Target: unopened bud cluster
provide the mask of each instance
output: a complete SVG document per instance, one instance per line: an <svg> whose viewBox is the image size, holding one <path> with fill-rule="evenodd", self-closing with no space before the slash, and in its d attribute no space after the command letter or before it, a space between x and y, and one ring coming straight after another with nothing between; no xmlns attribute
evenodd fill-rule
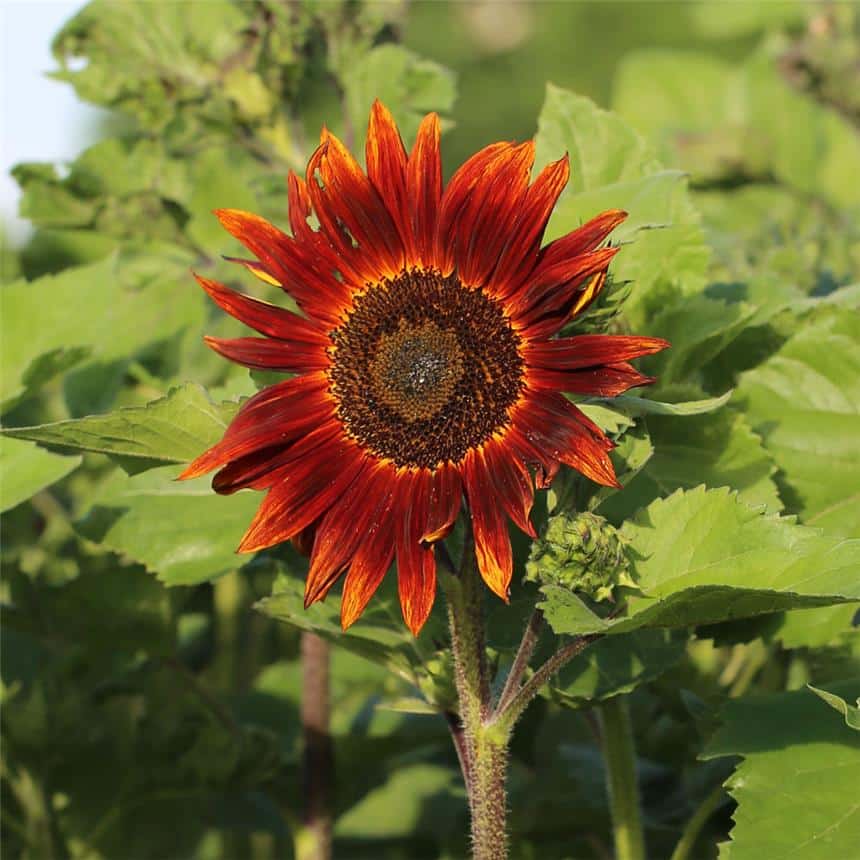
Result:
<svg viewBox="0 0 860 860"><path fill-rule="evenodd" d="M597 602L613 599L613 589L618 586L636 587L629 574L629 562L625 553L623 540L616 529L603 518L588 511L577 514L561 514L550 518L545 534L533 544L529 560L526 566L526 580L538 582L543 585L552 584L582 593Z"/></svg>

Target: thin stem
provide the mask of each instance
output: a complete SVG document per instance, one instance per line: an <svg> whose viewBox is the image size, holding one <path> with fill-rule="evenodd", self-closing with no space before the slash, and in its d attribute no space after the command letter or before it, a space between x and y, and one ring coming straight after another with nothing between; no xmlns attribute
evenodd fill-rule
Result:
<svg viewBox="0 0 860 860"><path fill-rule="evenodd" d="M535 608L526 626L517 652L501 693L495 710L497 714L503 712L510 701L519 690L522 679L531 659L543 628L543 612L539 608Z"/></svg>
<svg viewBox="0 0 860 860"><path fill-rule="evenodd" d="M304 632L301 638L301 651L303 678L301 710L301 719L304 737L303 771L305 804L303 818L304 826L296 838L296 855L299 860L330 860L332 853L332 827L331 794L333 782L333 747L329 729L330 702L329 697L329 645L314 633Z"/></svg>
<svg viewBox="0 0 860 860"><path fill-rule="evenodd" d="M645 860L645 848L640 814L638 790L635 766L635 749L629 711L626 701L619 696L610 699L601 706L601 715L603 747L607 784L611 808L616 860Z"/></svg>
<svg viewBox="0 0 860 860"><path fill-rule="evenodd" d="M512 728L527 706L553 674L557 672L593 642L601 637L597 633L578 637L563 647L545 662L519 690L509 701L503 711L498 709L496 713L496 722L508 730Z"/></svg>
<svg viewBox="0 0 860 860"><path fill-rule="evenodd" d="M688 821L672 855L670 860L687 860L691 856L691 852L701 831L713 813L722 803L724 793L722 785L717 785L703 800Z"/></svg>

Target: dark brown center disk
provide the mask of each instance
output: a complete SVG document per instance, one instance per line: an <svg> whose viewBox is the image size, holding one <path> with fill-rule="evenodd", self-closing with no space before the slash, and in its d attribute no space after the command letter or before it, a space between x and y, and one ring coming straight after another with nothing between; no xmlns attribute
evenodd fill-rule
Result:
<svg viewBox="0 0 860 860"><path fill-rule="evenodd" d="M443 461L459 462L470 449L479 445L509 422L509 410L519 399L523 382L523 363L518 348L520 339L510 326L501 304L478 289L465 288L454 275L443 277L438 272L412 269L370 288L358 298L347 320L331 333L333 362L329 372L331 389L339 403L338 414L347 432L368 450L401 466L433 468Z"/></svg>

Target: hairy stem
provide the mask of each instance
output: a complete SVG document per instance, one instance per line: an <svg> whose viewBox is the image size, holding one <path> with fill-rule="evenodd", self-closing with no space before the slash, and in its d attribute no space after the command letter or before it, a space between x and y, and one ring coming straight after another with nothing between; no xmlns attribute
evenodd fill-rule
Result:
<svg viewBox="0 0 860 860"><path fill-rule="evenodd" d="M628 706L623 697L619 696L608 700L600 707L604 759L611 811L616 860L645 860L645 846L640 814L638 789L635 766L635 749Z"/></svg>
<svg viewBox="0 0 860 860"><path fill-rule="evenodd" d="M332 853L332 827L331 794L333 782L333 748L329 728L329 645L315 634L304 632L301 638L301 654L303 675L301 713L304 741L303 774L305 803L302 828L296 839L296 855L299 860L330 860Z"/></svg>
<svg viewBox="0 0 860 860"><path fill-rule="evenodd" d="M536 647L543 625L543 611L535 607L524 631L519 647L496 706L496 713L501 713L520 689L521 682Z"/></svg>
<svg viewBox="0 0 860 860"><path fill-rule="evenodd" d="M486 657L481 582L475 564L473 544L470 538L465 543L463 562L455 573L445 550L440 551L440 559L449 571L441 578L447 601L460 719L454 723L449 719L463 770L470 805L472 846L475 860L507 860L506 801L507 750L510 732L500 730L490 717L491 697Z"/></svg>
<svg viewBox="0 0 860 860"><path fill-rule="evenodd" d="M552 676L593 642L601 637L597 635L586 635L578 637L563 647L538 668L527 682L523 684L515 694L509 698L504 708L497 708L495 717L498 724L508 731L512 730L513 726L531 701Z"/></svg>

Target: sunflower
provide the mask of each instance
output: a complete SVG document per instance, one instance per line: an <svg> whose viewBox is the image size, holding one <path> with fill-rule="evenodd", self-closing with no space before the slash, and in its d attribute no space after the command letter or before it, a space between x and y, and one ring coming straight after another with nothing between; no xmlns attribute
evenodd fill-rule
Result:
<svg viewBox="0 0 860 860"><path fill-rule="evenodd" d="M246 367L294 374L247 399L219 442L193 462L181 477L191 479L217 468L212 487L220 494L247 488L268 491L239 547L243 553L297 538L312 541L304 604L322 599L345 572L340 616L345 629L359 617L396 556L399 595L406 624L416 635L429 615L436 592L435 544L450 532L464 503L472 524L478 570L490 590L507 601L513 562L507 519L534 538L530 516L535 488L546 488L562 462L602 485L618 486L609 455L614 444L562 392L608 397L652 381L627 362L668 346L658 338L614 335L556 336L560 329L593 301L605 284L607 268L618 249L603 243L627 213L611 209L542 248L542 236L551 211L570 174L567 156L549 165L530 183L535 144L494 143L469 158L443 188L437 115L424 117L409 155L389 111L377 100L372 109L367 136L366 173L340 141L325 129L303 179L291 173L288 182L290 236L255 214L234 210L217 210L218 219L257 259L236 261L291 295L302 315L231 290L202 276L197 279L216 304L264 337L205 340L216 352Z"/></svg>

